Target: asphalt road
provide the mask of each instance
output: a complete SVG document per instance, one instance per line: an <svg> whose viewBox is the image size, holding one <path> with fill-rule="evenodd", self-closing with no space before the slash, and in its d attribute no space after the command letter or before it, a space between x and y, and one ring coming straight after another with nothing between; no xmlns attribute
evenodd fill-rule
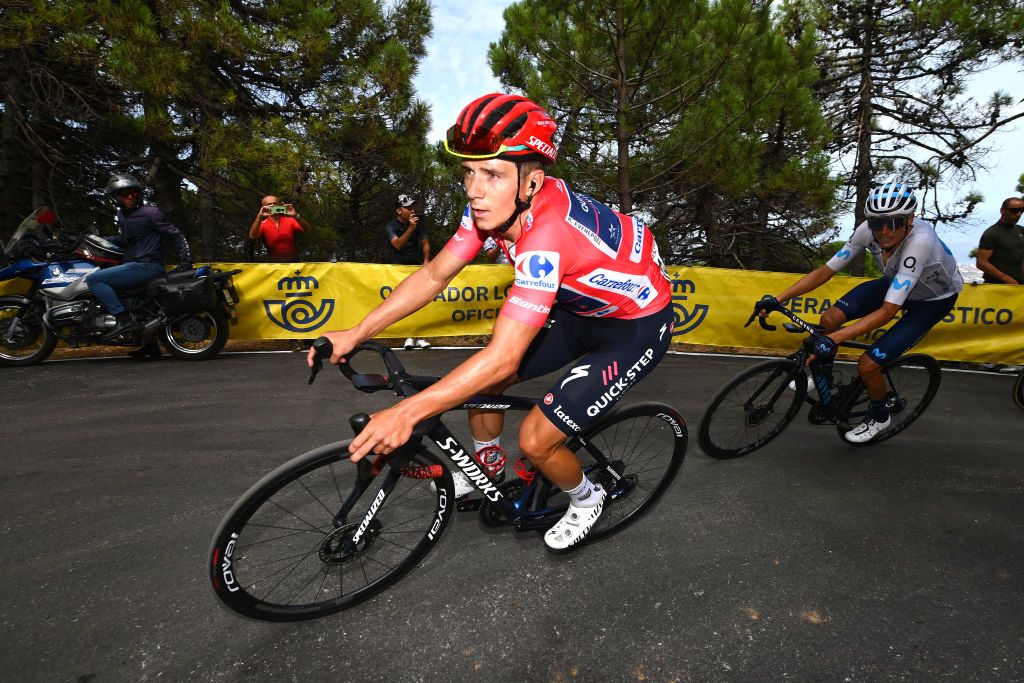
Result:
<svg viewBox="0 0 1024 683"><path fill-rule="evenodd" d="M205 363L165 361L140 364L118 359L46 363L39 367L0 370L2 422L0 494L1 673L9 681L172 680L465 680L509 681L1024 680L1024 438L1024 415L1010 402L1010 376L945 372L938 398L918 423L896 438L870 449L844 447L831 427L811 427L802 417L765 449L740 460L716 461L701 454L694 433L707 402L725 381L753 360L672 355L629 398L668 400L690 421L692 444L679 477L652 513L622 533L563 557L548 554L538 534L485 530L471 513L462 513L423 564L382 595L332 617L292 625L247 621L220 607L206 581L207 546L221 517L254 480L291 456L346 435L348 414L385 405L387 396L357 394L332 371L308 388L300 354L229 354ZM447 371L468 354L464 350L402 353L411 371L427 374ZM544 381L534 381L523 392L543 392Z"/></svg>

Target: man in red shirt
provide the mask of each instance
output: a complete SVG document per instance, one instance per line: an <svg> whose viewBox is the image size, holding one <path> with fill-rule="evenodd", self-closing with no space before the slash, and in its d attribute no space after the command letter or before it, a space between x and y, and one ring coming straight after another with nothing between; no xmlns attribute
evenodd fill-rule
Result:
<svg viewBox="0 0 1024 683"><path fill-rule="evenodd" d="M479 252L492 235L514 264L515 280L495 324L490 343L432 386L384 411L378 412L349 446L353 462L371 453L389 454L409 440L414 425L461 403L476 393L500 393L516 382L537 377L571 364L522 422L519 434L520 451L571 500L566 515L545 534L545 544L562 551L582 541L600 516L607 493L584 475L579 459L564 445L565 439L599 420L632 387L652 371L667 351L672 335L671 284L663 268L652 233L637 219L618 213L545 173L557 154L552 138L558 126L543 109L521 96L494 93L467 104L449 133L445 148L460 158L468 204L459 227L439 254L399 284L389 297L353 328L327 333L335 349L330 361L336 363L360 343L430 302ZM474 442L495 438L501 432L503 413L476 411L469 419ZM496 475L504 471L504 457L494 464L477 455L485 469ZM311 350L307 360L312 367L316 352Z"/></svg>
<svg viewBox="0 0 1024 683"><path fill-rule="evenodd" d="M268 262L285 263L300 261L296 245L295 234L310 229L309 225L295 210L293 205L284 203L274 196L266 196L261 201L261 207L250 227L249 238L254 240L262 236L268 248Z"/></svg>

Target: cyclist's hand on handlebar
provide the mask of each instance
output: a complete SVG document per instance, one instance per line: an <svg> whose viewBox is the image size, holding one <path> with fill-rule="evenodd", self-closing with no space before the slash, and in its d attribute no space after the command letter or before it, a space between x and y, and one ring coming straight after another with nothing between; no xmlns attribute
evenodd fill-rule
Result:
<svg viewBox="0 0 1024 683"><path fill-rule="evenodd" d="M755 313L761 317L766 317L770 312L778 310L781 308L781 304L775 296L767 294L755 303L754 309Z"/></svg>
<svg viewBox="0 0 1024 683"><path fill-rule="evenodd" d="M357 337L351 329L323 333L321 336L328 338L331 342L333 346L333 351L329 359L330 363L337 364L343 361L343 357L352 351L362 340ZM307 355L307 364L310 368L314 367L316 356L316 349L311 346Z"/></svg>
<svg viewBox="0 0 1024 683"><path fill-rule="evenodd" d="M831 337L827 335L814 335L807 338L805 342L806 348L810 352L806 364L809 365L816 360L827 362L835 358L838 348L837 342Z"/></svg>
<svg viewBox="0 0 1024 683"><path fill-rule="evenodd" d="M349 447L351 461L356 462L371 453L389 454L409 441L411 437L415 423L407 417L401 404L373 414L370 421L362 431L354 438Z"/></svg>

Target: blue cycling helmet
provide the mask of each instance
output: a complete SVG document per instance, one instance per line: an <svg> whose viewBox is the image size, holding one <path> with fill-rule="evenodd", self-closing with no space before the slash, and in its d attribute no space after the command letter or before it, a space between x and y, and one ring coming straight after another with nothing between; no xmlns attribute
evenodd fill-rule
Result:
<svg viewBox="0 0 1024 683"><path fill-rule="evenodd" d="M871 190L865 202L864 211L867 217L905 216L914 212L918 204L917 199L911 187L901 181L894 180L876 187Z"/></svg>

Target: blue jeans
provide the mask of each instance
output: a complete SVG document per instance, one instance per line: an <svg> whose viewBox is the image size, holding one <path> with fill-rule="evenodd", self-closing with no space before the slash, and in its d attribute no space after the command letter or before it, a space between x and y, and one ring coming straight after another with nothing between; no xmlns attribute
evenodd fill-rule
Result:
<svg viewBox="0 0 1024 683"><path fill-rule="evenodd" d="M115 315L121 314L125 310L114 289L128 289L136 287L165 273L165 269L162 264L147 262L132 262L92 272L85 277L86 283L110 314Z"/></svg>

